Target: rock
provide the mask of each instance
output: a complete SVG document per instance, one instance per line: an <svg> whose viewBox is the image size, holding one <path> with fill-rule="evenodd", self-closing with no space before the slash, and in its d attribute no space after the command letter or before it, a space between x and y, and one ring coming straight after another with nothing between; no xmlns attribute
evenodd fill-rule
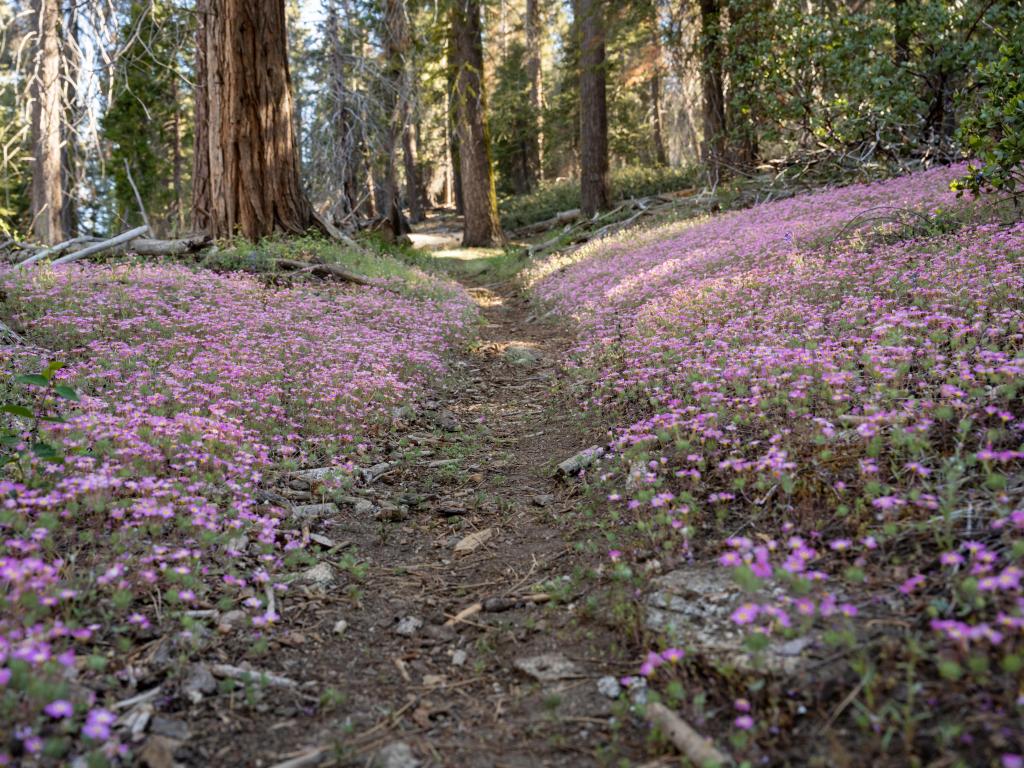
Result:
<svg viewBox="0 0 1024 768"><path fill-rule="evenodd" d="M281 494L266 490L257 490L255 493L255 498L257 502L265 504L270 504L288 509L291 505L291 502Z"/></svg>
<svg viewBox="0 0 1024 768"><path fill-rule="evenodd" d="M190 730L187 724L183 721L177 719L165 717L157 715L152 720L150 726L150 733L184 742L190 738Z"/></svg>
<svg viewBox="0 0 1024 768"><path fill-rule="evenodd" d="M457 649L452 653L451 660L452 666L461 667L466 663L468 656L467 652L462 649Z"/></svg>
<svg viewBox="0 0 1024 768"><path fill-rule="evenodd" d="M394 629L395 634L405 637L413 637L423 626L423 621L415 616L407 616L400 619Z"/></svg>
<svg viewBox="0 0 1024 768"><path fill-rule="evenodd" d="M312 521L339 514L338 507L333 503L314 504L300 505L293 507L291 518L296 521L305 522Z"/></svg>
<svg viewBox="0 0 1024 768"><path fill-rule="evenodd" d="M607 450L601 446L593 446L584 450L565 460L558 465L556 473L561 476L566 477L578 474L591 465L604 455Z"/></svg>
<svg viewBox="0 0 1024 768"><path fill-rule="evenodd" d="M581 671L578 666L561 654L555 653L550 653L531 657L526 657L515 660L514 665L517 669L538 680L543 682L577 678L582 676Z"/></svg>
<svg viewBox="0 0 1024 768"><path fill-rule="evenodd" d="M444 410L439 411L431 411L424 414L427 419L441 429L451 432L456 432L461 430L458 420L450 411Z"/></svg>
<svg viewBox="0 0 1024 768"><path fill-rule="evenodd" d="M310 484L315 484L329 482L339 482L350 479L352 475L350 471L341 467L329 467L324 467L299 470L291 473L292 477L306 482Z"/></svg>
<svg viewBox="0 0 1024 768"><path fill-rule="evenodd" d="M193 704L201 702L205 695L214 694L217 690L217 683L210 669L205 664L192 664L189 670L188 675L182 686L182 691Z"/></svg>
<svg viewBox="0 0 1024 768"><path fill-rule="evenodd" d="M397 465L397 462L381 462L368 468L364 468L360 470L364 481L369 484L374 482Z"/></svg>
<svg viewBox="0 0 1024 768"><path fill-rule="evenodd" d="M597 680L597 688L600 694L610 699L615 699L619 697L621 693L621 687L616 677L612 676L604 676Z"/></svg>
<svg viewBox="0 0 1024 768"><path fill-rule="evenodd" d="M140 763L147 768L174 768L175 764L174 755L175 750L180 746L180 741L159 735L152 735L145 743L138 755Z"/></svg>
<svg viewBox="0 0 1024 768"><path fill-rule="evenodd" d="M339 635L344 634L348 627L348 622L344 619L340 619L333 625L333 632Z"/></svg>
<svg viewBox="0 0 1024 768"><path fill-rule="evenodd" d="M719 663L729 664L744 670L755 669L755 661L744 645L745 633L729 617L742 604L751 600L733 580L726 569L681 568L651 580L653 592L647 594L645 624L648 629L667 635L672 640L684 641L693 652ZM759 668L789 674L798 670L803 658L803 652L814 643L811 638L799 638L787 642L777 639L758 655Z"/></svg>
<svg viewBox="0 0 1024 768"><path fill-rule="evenodd" d="M223 634L227 634L248 624L248 615L244 611L235 609L227 612L221 615L218 620L217 629Z"/></svg>
<svg viewBox="0 0 1024 768"><path fill-rule="evenodd" d="M553 503L555 497L551 494L539 494L532 497L531 501L535 506L543 508Z"/></svg>
<svg viewBox="0 0 1024 768"><path fill-rule="evenodd" d="M534 349L528 346L521 344L510 344L506 349L503 356L506 362L512 365L525 367L534 365L540 361L541 357L539 353Z"/></svg>
<svg viewBox="0 0 1024 768"><path fill-rule="evenodd" d="M467 554L474 551L492 538L493 532L493 528L487 528L468 535L459 541L454 548L454 552L458 554Z"/></svg>
<svg viewBox="0 0 1024 768"><path fill-rule="evenodd" d="M325 587L333 584L335 577L334 570L329 563L322 562L301 573L298 578L299 581L316 586Z"/></svg>
<svg viewBox="0 0 1024 768"><path fill-rule="evenodd" d="M249 544L249 539L245 534L239 536L233 537L226 542L226 550L235 552L244 553L247 551Z"/></svg>
<svg viewBox="0 0 1024 768"><path fill-rule="evenodd" d="M324 535L314 533L309 536L310 541L328 548L333 548L335 544L334 540Z"/></svg>
<svg viewBox="0 0 1024 768"><path fill-rule="evenodd" d="M418 768L421 764L408 744L398 740L389 744L380 749L372 758L370 762L371 768Z"/></svg>

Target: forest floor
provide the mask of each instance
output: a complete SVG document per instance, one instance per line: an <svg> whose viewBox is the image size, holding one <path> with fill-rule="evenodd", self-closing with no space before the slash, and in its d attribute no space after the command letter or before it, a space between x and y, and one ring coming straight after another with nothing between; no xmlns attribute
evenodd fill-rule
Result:
<svg viewBox="0 0 1024 768"><path fill-rule="evenodd" d="M255 707L232 708L220 696L203 701L186 713L194 736L188 741L191 757L177 748L174 758L195 764L268 766L295 759L290 765L475 766L593 765L636 753L637 735L613 715L616 702L599 690L599 679L628 673L636 660L612 625L577 619L587 586L577 577L602 557L583 554L574 542L573 487L554 478L554 465L603 438L582 426L577 415L557 405L558 364L571 340L571 328L537 318L513 281L483 286L477 279L466 286L479 306L483 321L477 343L455 366L457 374L416 412L408 411L383 453L372 459L388 468L318 530L336 544L346 570L343 579L288 592L279 608L285 630L269 654L254 665L298 682L297 689L266 689ZM238 654L222 647L225 660Z"/></svg>

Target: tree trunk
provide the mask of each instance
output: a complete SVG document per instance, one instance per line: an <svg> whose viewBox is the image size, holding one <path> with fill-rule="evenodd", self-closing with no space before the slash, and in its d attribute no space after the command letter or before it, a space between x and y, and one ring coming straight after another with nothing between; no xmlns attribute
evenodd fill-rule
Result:
<svg viewBox="0 0 1024 768"><path fill-rule="evenodd" d="M719 0L700 0L703 110L703 129L702 160L712 183L718 182L725 144L725 107L722 62L722 38Z"/></svg>
<svg viewBox="0 0 1024 768"><path fill-rule="evenodd" d="M386 166L380 198L378 202L384 216L389 219L392 231L396 237L409 232L409 224L401 209L398 181L398 156L399 144L403 140L408 113L407 102L408 97L407 70L405 59L408 46L408 29L406 5L404 0L385 0L386 73L390 85L385 97L387 120L384 151Z"/></svg>
<svg viewBox="0 0 1024 768"><path fill-rule="evenodd" d="M31 129L33 152L31 211L33 219L33 231L37 239L48 245L56 244L66 239L63 225L64 199L62 160L62 140L61 57L59 43L59 24L60 12L58 0L33 0L36 45L33 78L31 83L32 113Z"/></svg>
<svg viewBox="0 0 1024 768"><path fill-rule="evenodd" d="M581 176L581 206L584 216L591 217L598 211L611 208L611 197L608 178L608 141L604 14L603 0L577 0L577 23L580 35L580 154Z"/></svg>
<svg viewBox="0 0 1024 768"><path fill-rule="evenodd" d="M500 224L491 159L483 78L482 36L479 0L453 0L450 11L452 34L451 60L455 70L455 110L459 138L458 151L461 168L461 182L464 217L463 246L491 246L504 244L505 240Z"/></svg>
<svg viewBox="0 0 1024 768"><path fill-rule="evenodd" d="M216 237L230 238L238 234L255 241L276 231L302 233L312 224L312 211L301 185L288 61L284 0L200 0L196 73L196 154L193 199L194 220L198 227Z"/></svg>
<svg viewBox="0 0 1024 768"><path fill-rule="evenodd" d="M530 103L537 129L536 134L528 138L528 159L530 176L529 181L531 187L535 187L538 181L543 180L543 133L544 129L543 118L544 98L542 68L542 42L540 0L526 0L525 32L527 55L526 66L528 78L530 82Z"/></svg>
<svg viewBox="0 0 1024 768"><path fill-rule="evenodd" d="M667 158L663 134L663 119L661 97L662 48L658 18L658 6L655 2L652 6L652 24L651 37L654 62L650 84L651 113L652 123L652 138L656 164L663 166L667 165Z"/></svg>

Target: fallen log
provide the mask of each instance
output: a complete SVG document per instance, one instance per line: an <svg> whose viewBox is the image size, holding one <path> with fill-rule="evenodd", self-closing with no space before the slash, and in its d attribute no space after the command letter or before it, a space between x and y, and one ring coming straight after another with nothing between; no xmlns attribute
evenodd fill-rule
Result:
<svg viewBox="0 0 1024 768"><path fill-rule="evenodd" d="M65 255L52 262L52 267L73 262L127 243L149 231L147 226L141 226L123 233L113 238L90 245L73 253Z"/></svg>
<svg viewBox="0 0 1024 768"><path fill-rule="evenodd" d="M715 747L712 742L699 734L676 714L660 703L649 703L646 709L646 718L661 731L685 757L701 768L724 768L732 763L731 759Z"/></svg>
<svg viewBox="0 0 1024 768"><path fill-rule="evenodd" d="M565 224L574 222L580 218L581 212L578 208L557 213L552 217L547 219L522 226L512 231L512 235L518 237L531 235L546 231Z"/></svg>
<svg viewBox="0 0 1024 768"><path fill-rule="evenodd" d="M93 238L86 236L80 236L65 241L56 245L36 251L33 255L16 265L15 268L19 268L28 266L50 256L61 254L78 244L92 242Z"/></svg>
<svg viewBox="0 0 1024 768"><path fill-rule="evenodd" d="M143 256L178 256L199 251L212 241L208 235L193 235L182 238L165 240L142 237L149 230L145 227L140 227L103 241L90 236L80 236L51 247L40 250L24 261L17 264L15 268L29 266L51 256L67 254L51 263L55 265L72 262L100 252L116 249Z"/></svg>
<svg viewBox="0 0 1024 768"><path fill-rule="evenodd" d="M280 269L312 274L325 279L333 279L365 286L370 286L374 283L368 278L349 271L339 266L331 264L312 264L296 260L280 258L275 260L275 266Z"/></svg>

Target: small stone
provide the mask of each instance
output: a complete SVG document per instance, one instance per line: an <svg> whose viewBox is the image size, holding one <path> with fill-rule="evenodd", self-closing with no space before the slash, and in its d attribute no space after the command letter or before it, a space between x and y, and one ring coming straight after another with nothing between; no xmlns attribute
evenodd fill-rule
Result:
<svg viewBox="0 0 1024 768"><path fill-rule="evenodd" d="M319 534L310 534L310 541L325 547L330 548L335 546L334 540L326 536Z"/></svg>
<svg viewBox="0 0 1024 768"><path fill-rule="evenodd" d="M302 470L291 473L293 477L303 480L310 484L314 483L335 482L341 481L351 477L351 472L341 467L322 467Z"/></svg>
<svg viewBox="0 0 1024 768"><path fill-rule="evenodd" d="M457 649L452 653L451 662L453 666L462 667L466 663L468 656L467 652L462 649Z"/></svg>
<svg viewBox="0 0 1024 768"><path fill-rule="evenodd" d="M519 366L530 366L536 364L540 359L539 353L535 350L527 346L519 344L512 344L507 347L504 353L504 358L509 364Z"/></svg>
<svg viewBox="0 0 1024 768"><path fill-rule="evenodd" d="M235 609L227 612L219 616L217 628L220 633L227 634L245 625L249 616L244 611Z"/></svg>
<svg viewBox="0 0 1024 768"><path fill-rule="evenodd" d="M299 576L299 580L305 583L323 587L329 586L334 582L335 578L334 570L329 563L323 562L306 570Z"/></svg>
<svg viewBox="0 0 1024 768"><path fill-rule="evenodd" d="M344 634L348 627L348 622L344 619L340 619L334 624L333 631L334 633L339 635Z"/></svg>
<svg viewBox="0 0 1024 768"><path fill-rule="evenodd" d="M566 679L577 678L581 676L579 668L571 661L561 654L552 653L531 657L522 658L515 660L514 666L521 671L540 681L554 681Z"/></svg>
<svg viewBox="0 0 1024 768"><path fill-rule="evenodd" d="M408 616L399 620L394 630L396 634L406 637L412 637L422 628L423 624L422 620L414 616Z"/></svg>
<svg viewBox="0 0 1024 768"><path fill-rule="evenodd" d="M226 549L229 551L244 553L248 550L249 540L246 535L241 535L229 539L226 545Z"/></svg>
<svg viewBox="0 0 1024 768"><path fill-rule="evenodd" d="M175 768L174 752L181 743L177 740L157 735L149 737L139 753L140 764L149 768Z"/></svg>
<svg viewBox="0 0 1024 768"><path fill-rule="evenodd" d="M209 667L203 664L194 664L190 667L188 676L182 686L182 690L190 701L194 704L201 702L204 696L215 693L217 689L217 683Z"/></svg>
<svg viewBox="0 0 1024 768"><path fill-rule="evenodd" d="M543 508L551 504L554 500L554 496L551 494L539 494L532 497L531 501L535 506Z"/></svg>
<svg viewBox="0 0 1024 768"><path fill-rule="evenodd" d="M291 518L297 521L311 521L335 515L339 512L338 507L332 503L322 503L320 504L311 504L295 506L292 511Z"/></svg>
<svg viewBox="0 0 1024 768"><path fill-rule="evenodd" d="M613 676L604 676L597 681L597 687L599 692L604 696L611 699L615 699L619 697L621 693L621 687L617 679Z"/></svg>
<svg viewBox="0 0 1024 768"><path fill-rule="evenodd" d="M180 741L187 741L190 737L190 730L187 724L183 721L177 719L165 717L157 715L152 720L150 726L151 733Z"/></svg>
<svg viewBox="0 0 1024 768"><path fill-rule="evenodd" d="M389 744L379 750L370 761L371 768L418 768L421 764L407 743L400 741Z"/></svg>

